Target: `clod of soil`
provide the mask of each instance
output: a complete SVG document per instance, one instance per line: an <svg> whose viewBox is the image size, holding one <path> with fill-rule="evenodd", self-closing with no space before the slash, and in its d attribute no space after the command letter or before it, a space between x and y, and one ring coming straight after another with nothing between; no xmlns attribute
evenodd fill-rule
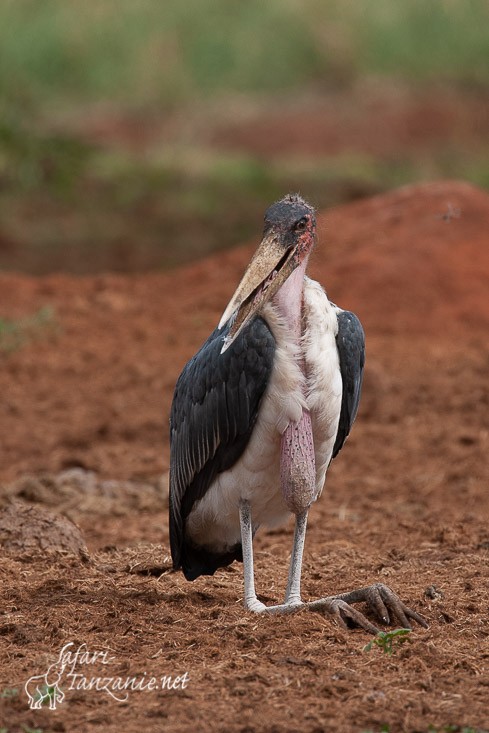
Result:
<svg viewBox="0 0 489 733"><path fill-rule="evenodd" d="M82 515L113 516L126 516L132 513L157 511L168 502L168 474L166 473L152 483L137 481L122 481L103 479L91 471L87 471L81 468L72 468L56 474L28 475L22 476L4 490L10 495L31 503L43 504L55 508L69 517L76 519Z"/></svg>
<svg viewBox="0 0 489 733"><path fill-rule="evenodd" d="M0 510L0 545L3 551L14 557L20 556L25 561L29 556L38 560L43 557L74 555L85 562L88 558L88 550L80 529L65 517L39 506L27 506L20 502L14 501L5 504Z"/></svg>

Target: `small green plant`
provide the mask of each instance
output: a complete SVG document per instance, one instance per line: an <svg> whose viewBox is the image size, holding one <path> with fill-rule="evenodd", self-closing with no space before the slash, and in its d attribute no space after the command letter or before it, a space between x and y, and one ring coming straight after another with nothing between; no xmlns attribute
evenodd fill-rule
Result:
<svg viewBox="0 0 489 733"><path fill-rule="evenodd" d="M3 689L0 693L0 697L3 698L12 698L18 696L19 692L18 688L8 688L8 687ZM2 733L3 729L1 727L0 729L0 733Z"/></svg>
<svg viewBox="0 0 489 733"><path fill-rule="evenodd" d="M43 689L44 695L44 699L43 697L42 705L47 705L55 698L56 694L56 688L52 686L45 686L44 691Z"/></svg>
<svg viewBox="0 0 489 733"><path fill-rule="evenodd" d="M56 692L55 687L51 686L44 685L39 690L35 698L37 701L41 698L41 704L44 706L49 705L51 701L55 698Z"/></svg>
<svg viewBox="0 0 489 733"><path fill-rule="evenodd" d="M390 656L394 654L399 646L408 640L411 629L401 628L385 632L381 631L366 645L362 648L364 652L371 651L374 646L379 648L386 654Z"/></svg>
<svg viewBox="0 0 489 733"><path fill-rule="evenodd" d="M54 311L51 306L46 306L41 308L33 314L19 319L12 319L0 318L0 352L9 353L19 348L29 340L38 337L55 326L55 320Z"/></svg>

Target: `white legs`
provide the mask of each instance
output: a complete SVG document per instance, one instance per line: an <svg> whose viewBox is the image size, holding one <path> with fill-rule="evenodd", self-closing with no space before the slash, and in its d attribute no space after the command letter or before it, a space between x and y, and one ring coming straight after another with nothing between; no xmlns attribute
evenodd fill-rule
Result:
<svg viewBox="0 0 489 733"><path fill-rule="evenodd" d="M244 501L240 503L240 521L242 545L244 573L244 604L247 609L258 612L266 610L266 606L257 599L255 590L254 575L253 550L252 543L253 537L251 515L251 510L248 502Z"/></svg>
<svg viewBox="0 0 489 733"><path fill-rule="evenodd" d="M291 559L289 569L288 582L286 591L285 604L293 604L297 605L302 603L300 590L303 553L307 523L308 509L302 513L296 516L293 545Z"/></svg>
<svg viewBox="0 0 489 733"><path fill-rule="evenodd" d="M307 520L307 511L297 517L294 538L285 602L281 604L267 607L257 599L255 588L254 577L251 510L248 502L244 501L240 503L240 521L244 571L244 604L247 609L255 612L284 613L290 613L296 611L303 605L300 595L300 583L302 560Z"/></svg>
<svg viewBox="0 0 489 733"><path fill-rule="evenodd" d="M332 615L341 626L355 625L374 635L380 630L360 612L351 606L351 603L364 602L373 615L383 624L398 622L405 628L411 628L411 622L415 621L426 629L428 623L422 616L405 605L394 592L382 584L377 584L354 591L324 598L306 603L301 600L300 586L302 561L307 521L307 510L297 515L285 600L283 604L266 606L257 599L254 580L253 551L252 543L253 537L251 510L248 502L244 501L240 503L240 519L244 572L244 606L251 611L261 613L293 613L305 607Z"/></svg>

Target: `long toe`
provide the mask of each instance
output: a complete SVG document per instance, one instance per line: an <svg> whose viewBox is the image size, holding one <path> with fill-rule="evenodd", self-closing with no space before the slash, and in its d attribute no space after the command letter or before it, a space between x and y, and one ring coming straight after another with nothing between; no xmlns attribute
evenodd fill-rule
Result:
<svg viewBox="0 0 489 733"><path fill-rule="evenodd" d="M418 613L404 604L397 594L384 584L379 583L373 585L366 589L370 594L371 600L367 602L374 612L378 614L378 609L387 609L390 615L390 620L396 621L404 628L412 628L411 620L416 622L424 628L428 628L428 624L425 618ZM388 617L387 623L390 623Z"/></svg>
<svg viewBox="0 0 489 733"><path fill-rule="evenodd" d="M428 623L421 615L404 604L394 591L382 583L378 583L349 592L323 598L306 604L309 609L328 613L333 616L344 629L353 624L362 628L370 633L375 634L379 633L379 629L363 613L352 607L352 603L365 603L369 611L383 624L399 624L402 628L412 629L411 621L415 621L423 627L428 629Z"/></svg>
<svg viewBox="0 0 489 733"><path fill-rule="evenodd" d="M315 601L306 604L309 609L327 613L332 616L342 628L349 628L352 624L361 628L370 633L375 635L379 633L379 629L367 619L365 615L340 598L332 596Z"/></svg>
<svg viewBox="0 0 489 733"><path fill-rule="evenodd" d="M333 614L344 628L348 628L348 621L353 622L353 624L362 628L368 632L374 634L378 634L379 630L375 625L370 622L366 616L352 606L348 604L340 599L333 599L331 602L331 608Z"/></svg>
<svg viewBox="0 0 489 733"><path fill-rule="evenodd" d="M402 602L398 595L387 586L381 583L377 583L370 586L337 596L348 603L359 602L364 602L372 613L385 625L392 623L400 624L404 628L412 629L411 621L415 621L423 627L428 629L428 623L420 614L410 608Z"/></svg>

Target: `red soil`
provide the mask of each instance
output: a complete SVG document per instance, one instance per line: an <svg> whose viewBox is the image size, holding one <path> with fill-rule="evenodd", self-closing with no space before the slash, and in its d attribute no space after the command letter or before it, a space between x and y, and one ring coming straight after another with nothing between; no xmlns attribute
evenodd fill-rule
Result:
<svg viewBox="0 0 489 733"><path fill-rule="evenodd" d="M331 470L323 497L311 513L304 565L304 593L307 599L375 581L387 582L409 603L430 618L430 630L417 629L396 657L361 650L368 639L362 631L341 632L330 619L306 612L287 618L255 618L241 611L242 578L239 566L189 585L179 574L146 575L153 568L168 569L168 533L163 489L160 510L153 494L138 504L126 484L118 507L98 499L93 483L90 503L59 492L58 472L75 467L93 471L101 478L157 483L168 467L167 417L173 386L181 368L216 323L254 248L250 245L168 274L79 278L58 275L36 279L18 275L0 276L0 312L4 318L20 318L48 304L55 308L55 327L34 336L18 350L2 355L3 368L0 372L3 494L65 513L80 526L92 560L65 553L19 556L5 548L0 564L0 635L3 641L0 690L15 688L19 693L0 697L1 723L11 732L23 725L47 730L162 731L378 731L384 723L393 731L425 731L447 725L488 727L489 653L487 627L489 514L487 452L488 444L489 196L465 183L439 183L407 188L319 215L319 244L309 274L324 284L333 300L359 314L367 333L367 370L361 410L351 438ZM63 644L72 640L93 650L112 649L117 674L191 674L188 690L133 693L125 705L97 691L68 691L58 710L29 711L22 687L26 679L54 662ZM291 526L257 536L257 586L267 600L278 600L285 585ZM24 475L55 474L27 490ZM83 495L82 470L75 486Z"/></svg>

